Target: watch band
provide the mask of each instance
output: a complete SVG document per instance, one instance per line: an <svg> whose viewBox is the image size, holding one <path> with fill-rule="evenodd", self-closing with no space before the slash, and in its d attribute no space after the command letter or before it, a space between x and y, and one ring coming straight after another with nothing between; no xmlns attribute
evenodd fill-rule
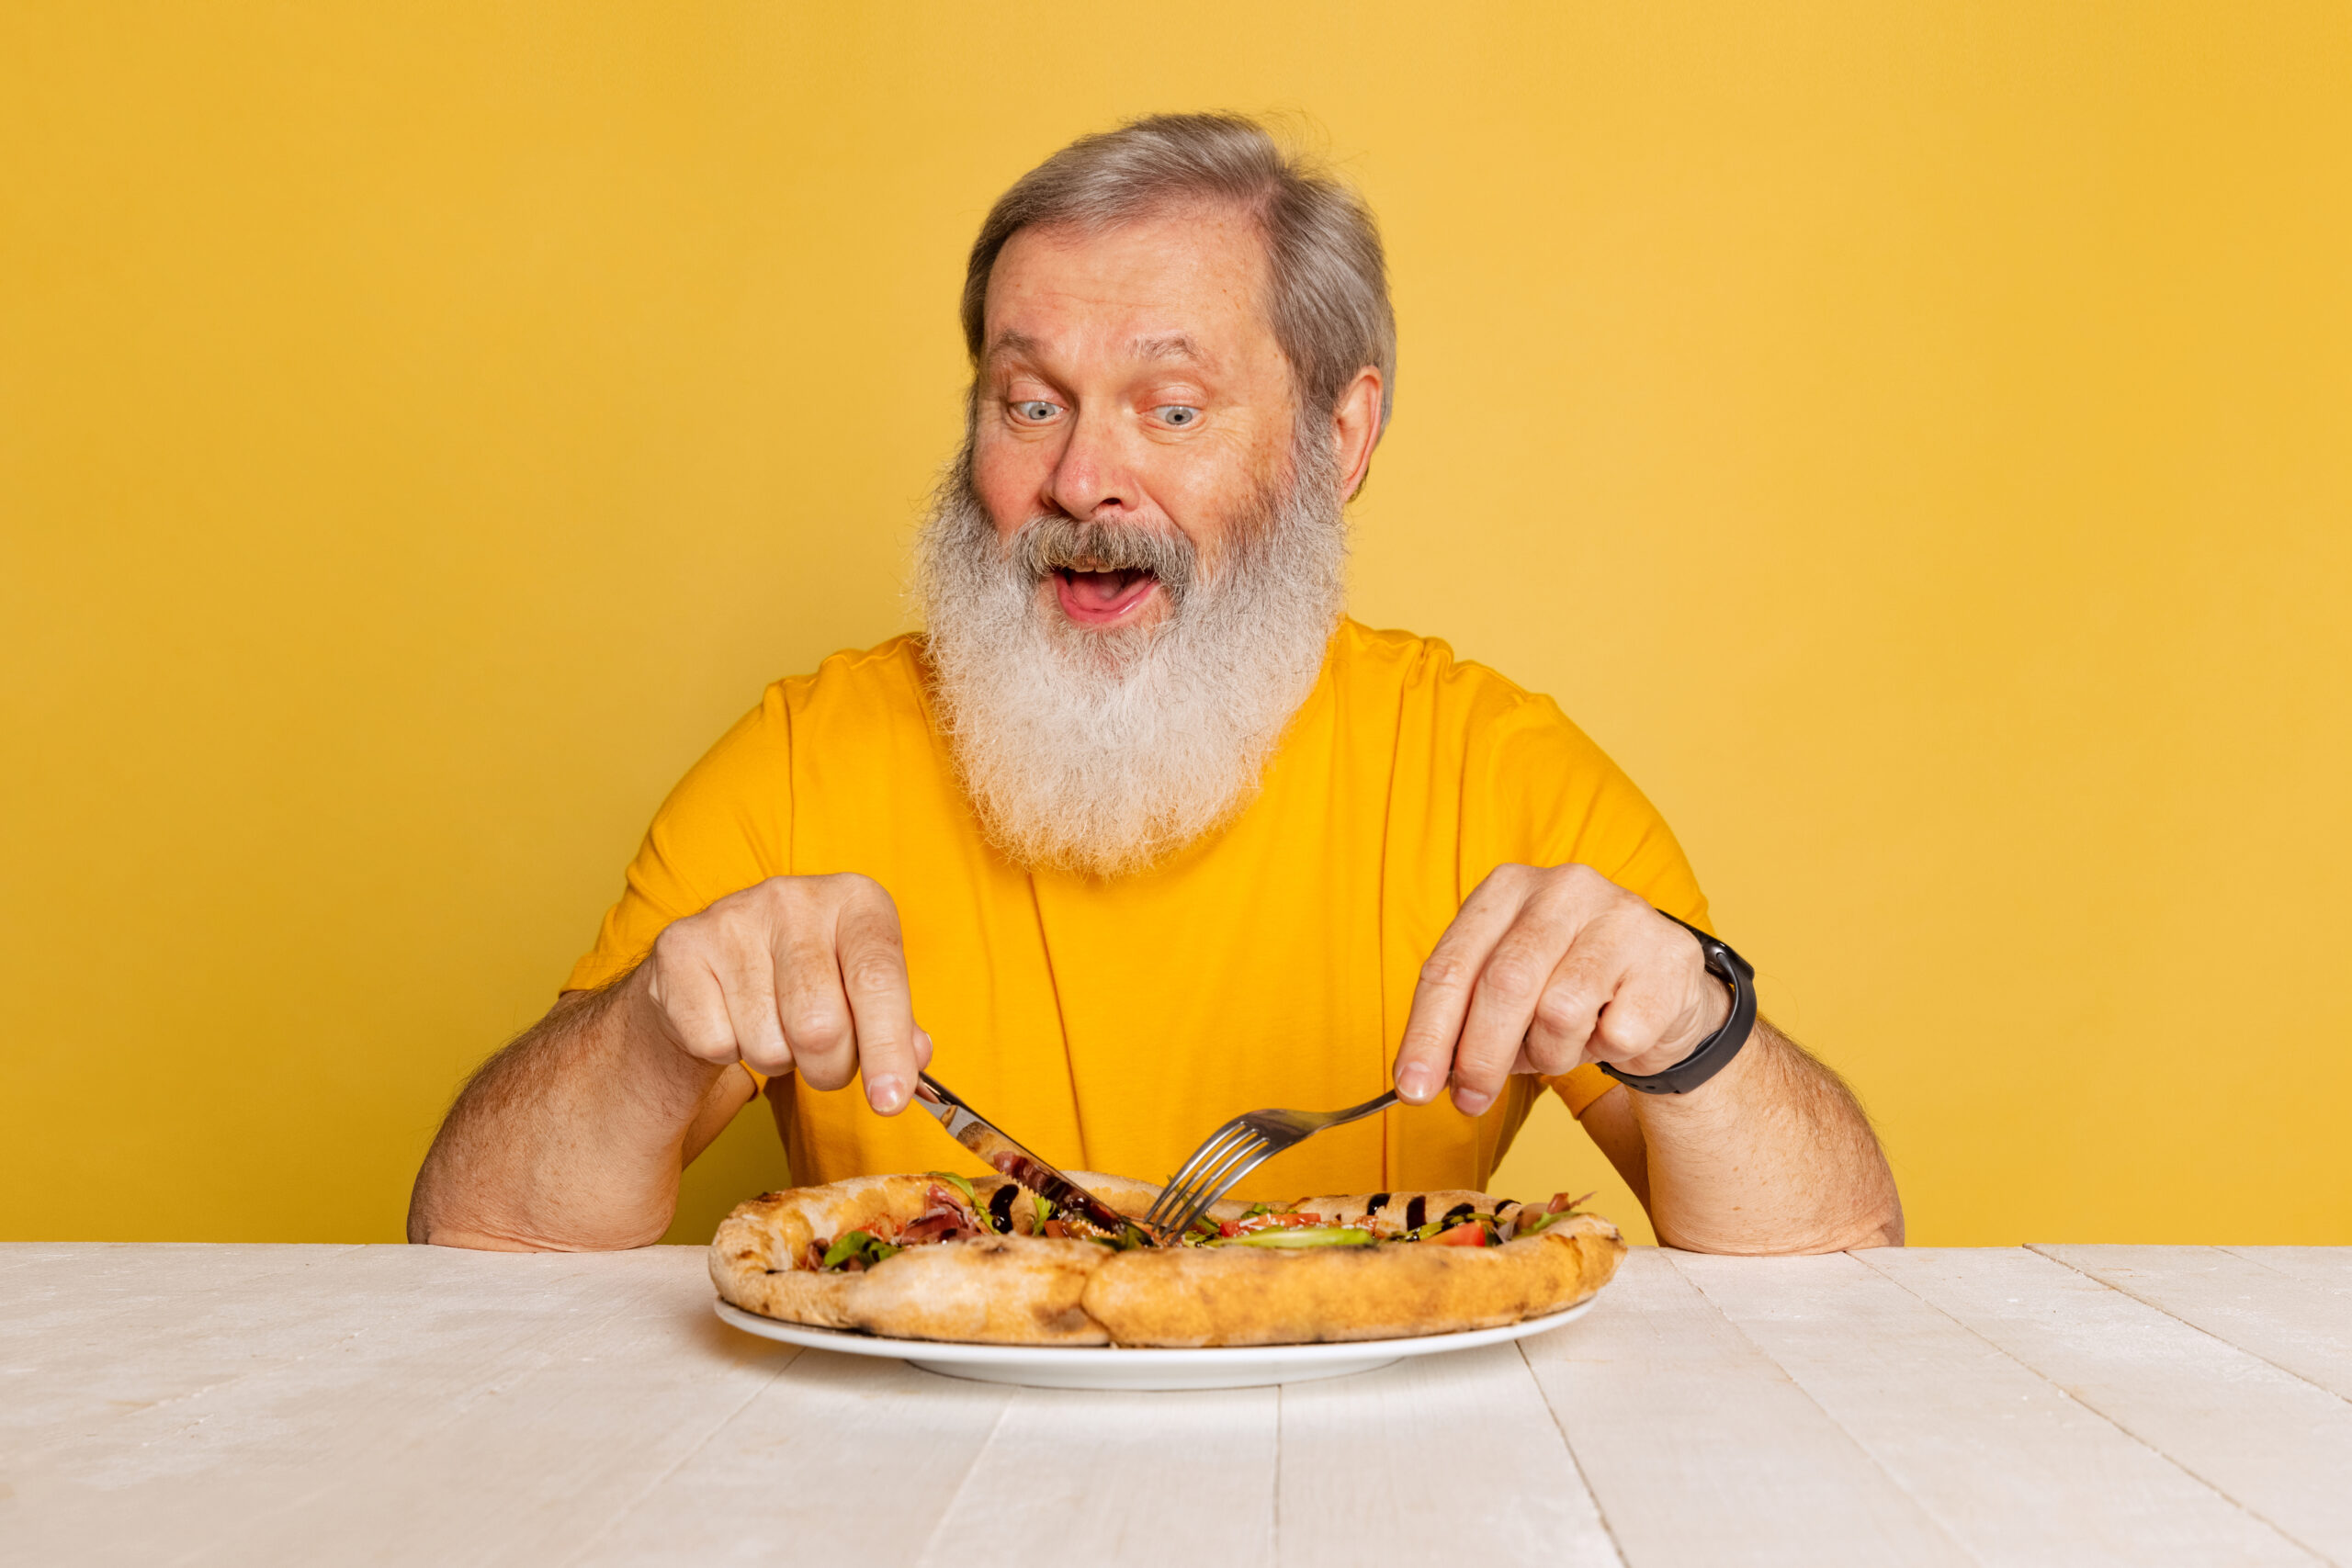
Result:
<svg viewBox="0 0 2352 1568"><path fill-rule="evenodd" d="M1704 1040L1686 1058L1661 1072L1650 1075L1628 1074L1605 1062L1597 1064L1607 1076L1638 1091L1655 1094L1683 1094L1695 1089L1717 1073L1737 1055L1753 1031L1758 1010L1753 967L1724 942L1668 914L1665 918L1690 931L1701 945L1708 970L1732 989L1732 1011L1724 1025Z"/></svg>

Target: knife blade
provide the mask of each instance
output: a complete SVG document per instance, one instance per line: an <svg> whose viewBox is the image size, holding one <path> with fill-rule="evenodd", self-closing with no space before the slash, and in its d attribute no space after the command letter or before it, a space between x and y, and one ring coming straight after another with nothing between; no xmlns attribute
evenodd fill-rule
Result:
<svg viewBox="0 0 2352 1568"><path fill-rule="evenodd" d="M920 1073L912 1101L937 1119L949 1134L995 1170L1064 1208L1077 1212L1088 1223L1117 1237L1131 1226L1156 1243L1159 1239L1137 1221L1116 1211L1002 1132L928 1073Z"/></svg>

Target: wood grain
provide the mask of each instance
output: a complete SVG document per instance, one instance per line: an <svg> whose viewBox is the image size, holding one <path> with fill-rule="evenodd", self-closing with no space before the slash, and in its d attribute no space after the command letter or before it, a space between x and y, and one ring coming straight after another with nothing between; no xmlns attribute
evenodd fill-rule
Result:
<svg viewBox="0 0 2352 1568"><path fill-rule="evenodd" d="M1275 1390L1102 1394L960 1382L885 1360L794 1351L720 1325L698 1247L589 1257L500 1257L417 1247L0 1246L0 1562L136 1565L781 1563L940 1564L1470 1562L1569 1565L2352 1562L2352 1403L2335 1392L2352 1254L2321 1249L2067 1248L1739 1260L1637 1250L1587 1318L1531 1341Z"/></svg>
<svg viewBox="0 0 2352 1568"><path fill-rule="evenodd" d="M2311 1564L2312 1555L1934 1306L1850 1256L1750 1260L1673 1254L1673 1264L1980 1562L2130 1565Z"/></svg>
<svg viewBox="0 0 2352 1568"><path fill-rule="evenodd" d="M1777 1365L1725 1319L1660 1250L1635 1250L1587 1319L1522 1347L1625 1562L1636 1568L1650 1564L1930 1565L1969 1562L1955 1540Z"/></svg>
<svg viewBox="0 0 2352 1568"><path fill-rule="evenodd" d="M1358 1568L1367 1540L1380 1542L1387 1561L1611 1568L1621 1562L1572 1456L1517 1348L1506 1344L1446 1357L1410 1359L1357 1377L1288 1385L1281 1389L1278 1543L1283 1564Z"/></svg>
<svg viewBox="0 0 2352 1568"><path fill-rule="evenodd" d="M2048 1258L2023 1250L1973 1253L1884 1250L1862 1255L1863 1260L2060 1386L2069 1394L2230 1497L2310 1551L2341 1562L2352 1554L2352 1404Z"/></svg>
<svg viewBox="0 0 2352 1568"><path fill-rule="evenodd" d="M675 1564L682 1568L754 1562L912 1562L935 1540L1015 1393L1011 1388L946 1379L893 1361L805 1350L673 1469L646 1477L639 1495L576 1561L587 1566Z"/></svg>
<svg viewBox="0 0 2352 1568"><path fill-rule="evenodd" d="M255 1314L240 1358L236 1342L107 1331L126 1384L160 1393L130 1409L89 1412L40 1436L12 1428L3 1465L27 1521L25 1562L219 1563L371 1560L393 1539L409 1560L454 1562L554 1560L591 1540L644 1483L696 1446L790 1359L790 1351L728 1331L710 1316L698 1248L595 1257L519 1257L370 1247L290 1269L266 1258L243 1308ZM68 1360L85 1364L98 1346L79 1342Z"/></svg>
<svg viewBox="0 0 2352 1568"><path fill-rule="evenodd" d="M2277 1246L2273 1247L2234 1247L2222 1249L2278 1273L2298 1279L2336 1293L2352 1312L2352 1247Z"/></svg>
<svg viewBox="0 0 2352 1568"><path fill-rule="evenodd" d="M2333 1289L2223 1248L2111 1246L2039 1246L2037 1251L2347 1399L2352 1399L2352 1278Z"/></svg>
<svg viewBox="0 0 2352 1568"><path fill-rule="evenodd" d="M1014 1393L988 1447L960 1482L938 1529L916 1562L939 1568L1087 1568L1093 1564L1136 1562L1250 1568L1274 1562L1278 1390L1268 1388L1172 1393L1023 1389Z"/></svg>

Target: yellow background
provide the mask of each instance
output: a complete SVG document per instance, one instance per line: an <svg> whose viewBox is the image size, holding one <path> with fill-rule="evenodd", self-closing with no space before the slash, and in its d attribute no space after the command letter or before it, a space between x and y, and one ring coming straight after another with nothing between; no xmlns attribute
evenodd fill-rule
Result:
<svg viewBox="0 0 2352 1568"><path fill-rule="evenodd" d="M1884 1132L1918 1240L2352 1241L2346 779L2352 773L2352 14L2340 5L2055 6L13 6L0 12L0 1237L390 1239L415 1164L461 1075L550 999L664 789L772 678L899 629L904 539L958 423L960 256L992 196L1072 134L1163 107L1302 110L1371 196L1386 225L1403 338L1396 420L1358 513L1357 613L1430 633L1560 699L1678 825L1726 933L1761 964L1769 1010L1851 1077ZM763 1120L744 1118L691 1178L680 1238L782 1170ZM1505 1189L1597 1183L1600 1164L1555 1108L1507 1165Z"/></svg>

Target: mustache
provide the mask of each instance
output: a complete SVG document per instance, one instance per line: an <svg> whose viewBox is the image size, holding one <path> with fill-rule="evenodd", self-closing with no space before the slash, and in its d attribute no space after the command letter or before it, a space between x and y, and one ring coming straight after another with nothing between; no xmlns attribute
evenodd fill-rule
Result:
<svg viewBox="0 0 2352 1568"><path fill-rule="evenodd" d="M1148 572L1159 580L1172 600L1180 601L1197 577L1198 552L1192 541L1181 533L1077 520L1064 515L1041 515L1023 525L1008 545L1009 564L1035 582L1062 570Z"/></svg>

